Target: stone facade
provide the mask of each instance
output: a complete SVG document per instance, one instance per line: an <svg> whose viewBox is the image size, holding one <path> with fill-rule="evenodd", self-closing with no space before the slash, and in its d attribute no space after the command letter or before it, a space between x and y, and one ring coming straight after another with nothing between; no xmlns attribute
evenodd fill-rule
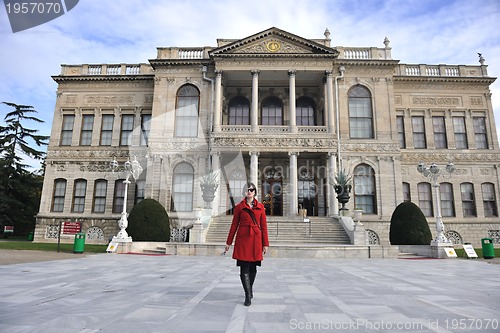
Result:
<svg viewBox="0 0 500 333"><path fill-rule="evenodd" d="M307 209L307 216L337 216L339 207L333 189L333 177L341 169L351 173L354 182L348 209L363 208L362 222L369 231L371 243L389 244L389 222L395 206L407 199L422 207L434 232L436 205L431 182L416 171L419 162L435 163L443 167L453 161L457 170L449 177L439 177L442 210L446 233L453 241L480 244L480 237L493 236L498 243L500 224L498 214L500 153L494 120L489 87L495 79L488 76L483 58L477 66L403 64L392 58L389 40L384 40L384 47L349 48L331 46L328 30L323 39L306 39L276 28L271 28L240 40L217 39L217 46L195 48L159 47L156 58L144 64L63 65L61 74L53 77L59 86L47 158L42 200L35 233L35 241L55 241L60 221L82 222L82 231L87 233L87 242L105 243L120 230L117 225L124 200L124 172L113 172L109 163L115 159L120 165L135 156L145 170L128 188L127 211L142 198L155 198L168 210L173 228L191 227L196 220L196 209L209 208L213 220L231 213L233 205L239 201L243 184L249 180L257 185L259 199L265 203L271 224L274 216L297 217L300 209ZM200 186L210 173L216 178L218 186L213 201L205 202Z"/></svg>

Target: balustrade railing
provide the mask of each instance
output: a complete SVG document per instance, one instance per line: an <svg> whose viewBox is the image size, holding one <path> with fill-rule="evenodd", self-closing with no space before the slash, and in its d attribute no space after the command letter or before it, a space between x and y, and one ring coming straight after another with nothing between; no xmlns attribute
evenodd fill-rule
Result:
<svg viewBox="0 0 500 333"><path fill-rule="evenodd" d="M485 66L459 65L431 65L421 64L417 65L413 64L399 64L395 70L395 75L408 76L422 76L445 77L488 77L488 75Z"/></svg>

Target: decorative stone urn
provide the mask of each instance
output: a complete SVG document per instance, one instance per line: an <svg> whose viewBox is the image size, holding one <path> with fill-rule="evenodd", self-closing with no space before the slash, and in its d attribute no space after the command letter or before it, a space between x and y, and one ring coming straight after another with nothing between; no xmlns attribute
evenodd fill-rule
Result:
<svg viewBox="0 0 500 333"><path fill-rule="evenodd" d="M215 197L215 193L219 185L218 182L218 173L214 173L212 172L202 177L202 182L200 183L200 187L202 191L202 197L206 204L208 205L213 201Z"/></svg>
<svg viewBox="0 0 500 333"><path fill-rule="evenodd" d="M335 175L334 182L334 189L337 194L337 199L341 206L340 211L349 210L344 205L349 201L350 197L350 193L352 188L351 180L352 178L349 173L342 169Z"/></svg>

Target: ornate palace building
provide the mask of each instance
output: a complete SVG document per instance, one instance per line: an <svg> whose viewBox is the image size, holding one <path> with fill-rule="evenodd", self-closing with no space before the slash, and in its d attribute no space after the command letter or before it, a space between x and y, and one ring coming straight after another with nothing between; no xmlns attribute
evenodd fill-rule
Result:
<svg viewBox="0 0 500 333"><path fill-rule="evenodd" d="M327 29L322 39L307 39L276 28L271 28L242 39L218 39L215 47L158 47L156 58L140 64L104 64L62 65L61 74L53 77L58 86L52 131L47 156L42 198L35 234L35 241L56 241L61 221L80 222L88 243L105 243L119 231L117 223L125 204L128 211L143 198L154 198L166 208L174 230L192 227L202 208L204 240L224 242L230 219L234 205L241 200L243 185L249 180L257 185L259 200L264 202L273 235L302 219L305 213L309 219L309 234L303 236L298 231L294 241L306 241L317 223L338 224L339 207L333 185L335 175L344 170L351 175L353 184L347 214L355 208L363 209L362 221L370 244L388 245L391 215L398 204L408 200L417 204L427 218L433 234L438 202L445 226L445 235L455 243L469 242L478 245L481 238L489 236L499 241L500 220L498 214L500 179L500 154L489 88L496 78L489 77L482 56L478 65L404 64L392 59L390 43L386 37L382 47L352 47L332 46ZM417 171L418 162L435 163L443 169L448 162L454 163L456 172L439 177L439 201L430 181ZM115 159L120 166L135 157L145 170L126 187L124 172L113 172L109 163ZM211 184L210 179L218 185L213 198L201 190Z"/></svg>

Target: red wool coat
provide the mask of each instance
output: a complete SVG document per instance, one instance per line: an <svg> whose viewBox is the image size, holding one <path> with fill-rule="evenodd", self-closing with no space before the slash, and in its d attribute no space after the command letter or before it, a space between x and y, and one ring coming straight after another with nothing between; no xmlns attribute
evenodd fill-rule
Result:
<svg viewBox="0 0 500 333"><path fill-rule="evenodd" d="M232 222L227 239L226 244L231 245L236 233L236 236L232 258L238 260L249 261L251 262L263 260L263 246L269 246L268 233L265 210L264 205L255 199L254 204L252 209L246 202L246 198L244 198L235 208ZM250 215L244 208L251 209L254 213L258 226L254 223Z"/></svg>

